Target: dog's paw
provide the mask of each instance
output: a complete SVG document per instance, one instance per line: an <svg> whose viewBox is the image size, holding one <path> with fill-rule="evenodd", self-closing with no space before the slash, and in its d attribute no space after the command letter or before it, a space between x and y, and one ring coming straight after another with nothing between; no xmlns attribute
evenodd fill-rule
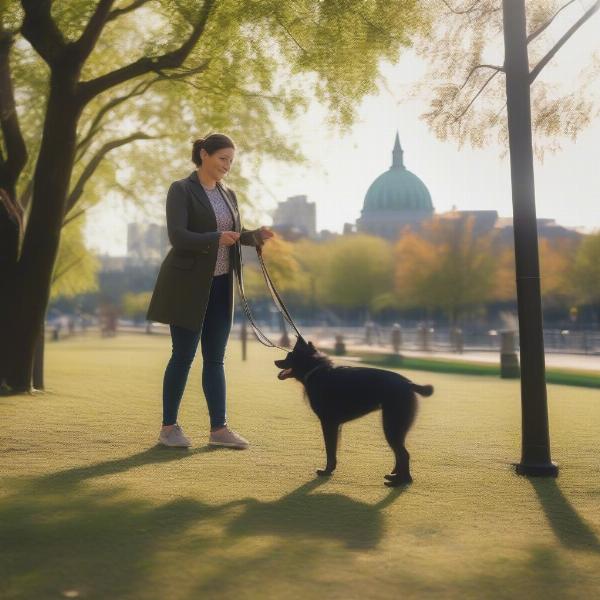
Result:
<svg viewBox="0 0 600 600"><path fill-rule="evenodd" d="M385 475L384 478L388 480L383 483L388 487L397 487L410 484L413 480L410 475L406 476L403 476L391 474L389 475Z"/></svg>
<svg viewBox="0 0 600 600"><path fill-rule="evenodd" d="M325 469L318 469L316 472L318 476L324 477L325 476L330 476L333 474L333 470Z"/></svg>
<svg viewBox="0 0 600 600"><path fill-rule="evenodd" d="M397 474L393 473L388 474L384 475L384 479L388 480L389 481L394 480L397 476Z"/></svg>

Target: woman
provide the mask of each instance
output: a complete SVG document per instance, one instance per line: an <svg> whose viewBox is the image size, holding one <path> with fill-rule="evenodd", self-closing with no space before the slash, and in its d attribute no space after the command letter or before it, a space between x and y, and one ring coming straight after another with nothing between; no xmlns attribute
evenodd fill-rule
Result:
<svg viewBox="0 0 600 600"><path fill-rule="evenodd" d="M242 229L235 193L220 182L231 168L236 147L231 139L223 134L212 134L193 143L192 158L197 167L187 178L173 182L168 191L166 209L168 235L172 246L161 266L147 315L148 320L169 324L172 338L172 354L165 371L163 386L163 422L158 441L165 446L188 447L192 444L177 423L177 415L190 367L200 341L203 360L202 384L210 416L209 444L247 449L249 442L228 427L226 417L226 384L224 372L224 356L233 316L233 272L241 268L240 244L260 246L274 234L265 227L252 231Z"/></svg>

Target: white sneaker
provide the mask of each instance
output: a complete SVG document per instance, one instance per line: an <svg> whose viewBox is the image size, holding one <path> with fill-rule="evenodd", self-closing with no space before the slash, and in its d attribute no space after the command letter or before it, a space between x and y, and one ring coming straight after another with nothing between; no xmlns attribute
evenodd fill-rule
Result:
<svg viewBox="0 0 600 600"><path fill-rule="evenodd" d="M210 432L209 445L230 447L242 449L247 449L250 445L248 441L239 434L225 426L218 430Z"/></svg>
<svg viewBox="0 0 600 600"><path fill-rule="evenodd" d="M189 447L192 445L190 440L185 436L181 427L176 423L169 431L161 430L158 439L159 443L166 446L175 447Z"/></svg>

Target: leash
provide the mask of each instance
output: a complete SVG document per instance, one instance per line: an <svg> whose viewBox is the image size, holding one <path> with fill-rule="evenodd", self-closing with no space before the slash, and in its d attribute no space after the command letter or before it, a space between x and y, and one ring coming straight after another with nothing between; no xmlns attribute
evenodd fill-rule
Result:
<svg viewBox="0 0 600 600"><path fill-rule="evenodd" d="M268 347L278 348L287 352L290 348L285 348L278 345L271 341L260 329L255 321L244 291L243 282L243 265L241 245L238 239L236 243L240 266L239 270L235 269L239 295L245 315L251 325L254 334L260 343ZM303 339L300 333L274 285L269 274L263 259L261 245L256 245L255 247L261 267L262 273L272 298L274 302L286 321L292 327L299 339ZM227 204L232 204L237 207L237 203L231 197L228 190L217 184L217 186ZM234 223L235 221L234 212L229 205ZM230 198L228 203L225 196Z"/></svg>
<svg viewBox="0 0 600 600"><path fill-rule="evenodd" d="M236 268L236 279L241 303L246 317L252 328L254 334L258 341L266 346L280 349L288 352L289 348L282 347L270 340L267 335L263 333L256 323L244 291L242 270L243 271L242 251L238 241L238 249L240 261L240 267L239 272ZM298 338L303 338L300 333L276 288L270 276L262 255L262 250L259 246L255 246L259 262L264 279L274 303L283 316L285 320L295 332Z"/></svg>

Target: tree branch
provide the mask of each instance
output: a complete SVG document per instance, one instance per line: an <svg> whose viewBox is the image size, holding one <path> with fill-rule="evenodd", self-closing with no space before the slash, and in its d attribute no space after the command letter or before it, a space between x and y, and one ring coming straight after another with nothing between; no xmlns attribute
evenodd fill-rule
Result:
<svg viewBox="0 0 600 600"><path fill-rule="evenodd" d="M455 9L451 6L447 0L442 0L442 1L451 12L458 15L467 14L473 11L477 5L482 1L480 0L474 0L473 4L468 8L459 10Z"/></svg>
<svg viewBox="0 0 600 600"><path fill-rule="evenodd" d="M79 96L84 104L101 93L113 87L140 76L152 72L159 72L163 69L173 69L181 66L202 35L213 7L217 0L205 0L197 21L187 39L176 49L156 57L143 57L130 64L92 80L79 83Z"/></svg>
<svg viewBox="0 0 600 600"><path fill-rule="evenodd" d="M479 90L459 115L453 115L455 121L460 120L466 113L491 81L500 71L498 70L493 73L486 81Z"/></svg>
<svg viewBox="0 0 600 600"><path fill-rule="evenodd" d="M289 37L295 44L300 50L304 54L308 54L306 50L298 41L286 25L282 21L277 13L272 14L276 20Z"/></svg>
<svg viewBox="0 0 600 600"><path fill-rule="evenodd" d="M7 189L13 198L18 178L27 161L27 148L20 127L16 107L10 67L10 53L14 40L13 35L0 27L0 125L6 151L6 158L0 155L0 177L1 185Z"/></svg>
<svg viewBox="0 0 600 600"><path fill-rule="evenodd" d="M63 228L71 222L83 215L87 211L87 207L84 207L72 215L65 218L62 225Z"/></svg>
<svg viewBox="0 0 600 600"><path fill-rule="evenodd" d="M484 68L492 69L498 72L505 72L505 68L494 65L484 64L480 64L482 65L477 65L471 69L471 70L463 83L459 88L459 91L464 88L475 71L479 69Z"/></svg>
<svg viewBox="0 0 600 600"><path fill-rule="evenodd" d="M580 18L573 26L569 28L565 34L560 38L549 52L542 58L531 72L529 78L529 83L532 84L542 70L554 56L558 51L582 25L600 9L600 0L597 0Z"/></svg>
<svg viewBox="0 0 600 600"><path fill-rule="evenodd" d="M526 40L528 44L537 37L550 26L557 16L561 12L570 5L574 3L577 0L571 0L561 7L547 22L542 25L535 31L529 34Z"/></svg>
<svg viewBox="0 0 600 600"><path fill-rule="evenodd" d="M70 211L82 195L86 184L107 154L112 150L130 143L137 140L152 139L154 137L139 131L124 138L114 140L103 145L86 166L73 189L68 196L66 204L65 215Z"/></svg>
<svg viewBox="0 0 600 600"><path fill-rule="evenodd" d="M66 47L65 40L51 16L51 6L52 0L20 0L25 14L21 29L22 35L27 39L42 58L50 65L54 64L57 59Z"/></svg>
<svg viewBox="0 0 600 600"><path fill-rule="evenodd" d="M89 20L83 32L77 41L69 45L70 49L74 52L80 64L82 65L93 50L104 27L108 19L114 0L99 0L94 13Z"/></svg>
<svg viewBox="0 0 600 600"><path fill-rule="evenodd" d="M35 178L31 177L28 182L19 199L19 201L24 210L27 211L32 197L34 179Z"/></svg>
<svg viewBox="0 0 600 600"><path fill-rule="evenodd" d="M111 21L126 13L133 11L147 3L152 0L134 0L129 6L117 9L111 11L108 16L107 21Z"/></svg>
<svg viewBox="0 0 600 600"><path fill-rule="evenodd" d="M61 270L53 273L52 280L52 284L56 283L63 275L83 261L83 257L78 257L73 261L67 265Z"/></svg>
<svg viewBox="0 0 600 600"><path fill-rule="evenodd" d="M153 79L139 82L129 93L113 98L101 107L93 118L88 130L83 139L79 141L76 148L77 152L76 161L80 160L83 155L93 140L94 135L98 132L99 126L106 114L122 103L136 96L144 94L152 84L162 78L158 76Z"/></svg>
<svg viewBox="0 0 600 600"><path fill-rule="evenodd" d="M178 81L199 73L207 69L210 63L210 59L206 59L196 67L191 67L172 73L161 73L152 79L141 81L128 93L114 98L101 107L95 116L85 136L77 145L77 154L76 161L80 160L93 140L94 135L98 132L100 123L105 115L111 110L115 108L122 103L136 96L143 95L150 87L156 83L164 81Z"/></svg>

